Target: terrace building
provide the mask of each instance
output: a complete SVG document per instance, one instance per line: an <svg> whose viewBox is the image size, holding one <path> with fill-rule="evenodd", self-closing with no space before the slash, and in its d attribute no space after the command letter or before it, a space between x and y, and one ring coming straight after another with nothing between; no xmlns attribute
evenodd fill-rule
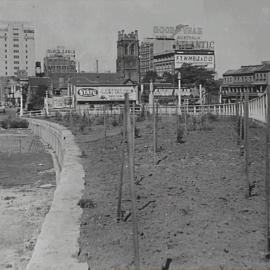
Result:
<svg viewBox="0 0 270 270"><path fill-rule="evenodd" d="M247 92L250 99L255 98L263 94L266 89L267 83L267 75L270 71L270 61L263 61L261 65L253 65L241 66L241 68L234 70L230 70L226 71L223 75L223 82L221 88L221 96L222 102L235 102L237 98L238 98L242 95Z"/></svg>

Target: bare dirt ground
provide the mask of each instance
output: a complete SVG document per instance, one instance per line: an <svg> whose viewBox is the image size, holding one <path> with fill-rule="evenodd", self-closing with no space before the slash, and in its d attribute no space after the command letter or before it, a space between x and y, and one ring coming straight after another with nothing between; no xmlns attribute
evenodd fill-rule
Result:
<svg viewBox="0 0 270 270"><path fill-rule="evenodd" d="M49 210L52 201L55 188L55 174L51 155L46 151L44 147L38 139L33 137L28 130L10 130L6 131L2 130L0 132L0 166L0 269L25 269L30 258L43 222L46 214ZM18 133L25 136L12 136Z"/></svg>
<svg viewBox="0 0 270 270"><path fill-rule="evenodd" d="M232 121L222 120L212 123L213 130L189 131L183 144L176 143L175 123L164 118L159 125L158 144L161 149L154 163L152 122L147 121L138 123L141 136L135 140L135 166L138 220L139 224L139 240L141 269L160 269L168 258L173 259L169 269L269 269L269 265L264 258L266 244L265 237L264 164L264 129L259 127L250 129L250 161L249 168L251 181L255 183L254 196L247 199L245 195L246 184L244 176L244 158L239 156L239 147L236 143L236 135ZM80 241L81 250L79 258L88 262L90 269L133 269L132 223L130 218L125 222L116 223L117 199L121 160L121 135L116 135L108 138L105 150L102 129L98 139L97 132L81 135L77 131L76 140L84 152L83 165L86 172L84 198L90 201L83 210ZM126 213L131 210L131 205L129 191L127 186L128 178L127 168L125 168L122 206Z"/></svg>

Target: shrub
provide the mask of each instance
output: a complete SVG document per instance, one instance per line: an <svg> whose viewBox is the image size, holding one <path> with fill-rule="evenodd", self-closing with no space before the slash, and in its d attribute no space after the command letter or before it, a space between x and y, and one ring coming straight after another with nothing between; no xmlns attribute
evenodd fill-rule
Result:
<svg viewBox="0 0 270 270"><path fill-rule="evenodd" d="M27 120L23 119L13 119L9 118L3 121L2 122L2 128L8 129L9 128L28 128L29 124L29 122Z"/></svg>
<svg viewBox="0 0 270 270"><path fill-rule="evenodd" d="M184 127L181 125L180 125L177 130L177 140L176 138L177 143L182 143L186 142L184 140Z"/></svg>
<svg viewBox="0 0 270 270"><path fill-rule="evenodd" d="M118 121L115 119L113 119L111 123L113 127L119 126L119 121Z"/></svg>
<svg viewBox="0 0 270 270"><path fill-rule="evenodd" d="M212 113L207 113L207 118L211 121L218 121L218 116Z"/></svg>
<svg viewBox="0 0 270 270"><path fill-rule="evenodd" d="M136 138L142 137L140 135L140 129L135 126L135 132L134 130L135 135L134 133L135 137Z"/></svg>

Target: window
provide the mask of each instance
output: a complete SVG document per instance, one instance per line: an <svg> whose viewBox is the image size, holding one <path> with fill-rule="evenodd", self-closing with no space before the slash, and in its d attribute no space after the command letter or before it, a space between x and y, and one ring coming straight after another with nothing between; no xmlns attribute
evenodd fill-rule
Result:
<svg viewBox="0 0 270 270"><path fill-rule="evenodd" d="M14 55L14 59L18 59L19 57L19 55Z"/></svg>
<svg viewBox="0 0 270 270"><path fill-rule="evenodd" d="M28 61L26 61L26 64L28 64Z"/></svg>
<svg viewBox="0 0 270 270"><path fill-rule="evenodd" d="M25 52L28 53L27 49Z"/></svg>
<svg viewBox="0 0 270 270"><path fill-rule="evenodd" d="M13 50L13 53L19 53L19 50Z"/></svg>
<svg viewBox="0 0 270 270"><path fill-rule="evenodd" d="M5 44L5 47L7 47L7 44Z"/></svg>
<svg viewBox="0 0 270 270"><path fill-rule="evenodd" d="M7 71L7 66L5 68Z"/></svg>
<svg viewBox="0 0 270 270"><path fill-rule="evenodd" d="M19 44L13 44L13 47L19 47Z"/></svg>
<svg viewBox="0 0 270 270"><path fill-rule="evenodd" d="M18 38L14 38L13 40L14 42L18 42L20 40Z"/></svg>
<svg viewBox="0 0 270 270"><path fill-rule="evenodd" d="M6 74L5 72L6 76L8 75L7 71Z"/></svg>
<svg viewBox="0 0 270 270"><path fill-rule="evenodd" d="M19 70L19 67L18 66L14 66L14 70Z"/></svg>
<svg viewBox="0 0 270 270"><path fill-rule="evenodd" d="M19 61L14 61L14 64L19 64Z"/></svg>
<svg viewBox="0 0 270 270"><path fill-rule="evenodd" d="M13 33L13 36L18 36L19 34L20 33L15 33L17 32Z"/></svg>
<svg viewBox="0 0 270 270"><path fill-rule="evenodd" d="M26 56L26 60L28 58L27 54Z"/></svg>
<svg viewBox="0 0 270 270"><path fill-rule="evenodd" d="M26 70L28 70L28 67L26 67Z"/></svg>
<svg viewBox="0 0 270 270"><path fill-rule="evenodd" d="M7 55L5 55L5 58L7 58Z"/></svg>
<svg viewBox="0 0 270 270"><path fill-rule="evenodd" d="M5 53L7 53L7 50L5 50Z"/></svg>
<svg viewBox="0 0 270 270"><path fill-rule="evenodd" d="M5 61L5 64L7 64L7 61Z"/></svg>

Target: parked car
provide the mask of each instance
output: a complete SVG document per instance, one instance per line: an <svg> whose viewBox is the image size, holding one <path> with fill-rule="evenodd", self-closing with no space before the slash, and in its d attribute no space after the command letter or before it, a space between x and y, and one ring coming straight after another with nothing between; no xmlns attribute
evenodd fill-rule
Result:
<svg viewBox="0 0 270 270"><path fill-rule="evenodd" d="M6 108L4 104L0 104L0 113L5 113L6 112Z"/></svg>

